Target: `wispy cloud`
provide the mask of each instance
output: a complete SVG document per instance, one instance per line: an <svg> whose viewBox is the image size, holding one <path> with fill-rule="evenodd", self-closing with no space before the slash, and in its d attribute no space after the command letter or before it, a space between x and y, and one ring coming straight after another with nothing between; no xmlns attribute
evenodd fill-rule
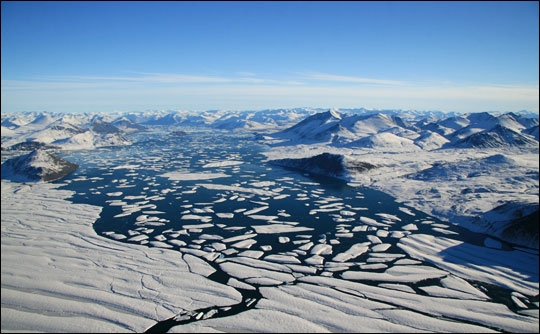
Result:
<svg viewBox="0 0 540 334"><path fill-rule="evenodd" d="M379 79L350 76L337 75L333 74L308 72L302 75L308 80L327 81L338 82L353 83L372 84L391 85L402 85L406 83L400 81Z"/></svg>
<svg viewBox="0 0 540 334"><path fill-rule="evenodd" d="M117 88L122 86L114 82L106 82L102 81L96 82L68 81L42 81L20 80L1 80L1 90L6 91L21 90L21 91L44 90L55 90L78 89L112 88Z"/></svg>
<svg viewBox="0 0 540 334"><path fill-rule="evenodd" d="M104 88L124 88L151 87L157 85L167 86L174 85L203 85L226 84L236 85L239 84L251 84L258 85L263 84L278 85L301 85L302 82L294 80L280 80L256 77L255 75L239 77L231 76L215 76L183 74L153 73L136 72L132 75L116 76L90 75L68 75L41 77L34 80L2 80L2 90L32 90L73 89Z"/></svg>
<svg viewBox="0 0 540 334"><path fill-rule="evenodd" d="M163 83L221 83L234 82L235 78L230 78L214 76L194 75L178 74L156 73L137 73L137 75L131 76L60 76L55 78L58 80L72 80L95 81L115 81L138 82Z"/></svg>
<svg viewBox="0 0 540 334"><path fill-rule="evenodd" d="M470 112L490 110L513 111L524 109L539 111L539 85L460 84L445 82L419 83L352 77L318 73L298 74L282 79L248 76L228 75L221 76L133 72L127 75L111 76L86 76L80 75L43 77L38 80L2 80L2 106L10 109L54 109L54 105L67 105L75 109L97 104L111 110L128 104L133 110L161 105L198 109L287 107L300 105L318 107L354 107L446 110Z"/></svg>

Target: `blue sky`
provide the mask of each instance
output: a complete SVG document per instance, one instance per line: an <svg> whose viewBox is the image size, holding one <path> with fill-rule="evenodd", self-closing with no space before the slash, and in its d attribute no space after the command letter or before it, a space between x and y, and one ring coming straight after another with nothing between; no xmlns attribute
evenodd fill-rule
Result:
<svg viewBox="0 0 540 334"><path fill-rule="evenodd" d="M1 106L4 111L43 110L66 112L161 109L255 109L289 107L352 107L413 109L469 112L495 110L504 111L528 110L539 112L539 2L177 2L1 2Z"/></svg>

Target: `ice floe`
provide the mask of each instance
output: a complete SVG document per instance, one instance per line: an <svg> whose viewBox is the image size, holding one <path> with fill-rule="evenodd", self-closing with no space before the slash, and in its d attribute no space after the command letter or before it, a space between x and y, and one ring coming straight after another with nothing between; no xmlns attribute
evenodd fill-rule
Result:
<svg viewBox="0 0 540 334"><path fill-rule="evenodd" d="M284 233L299 232L310 231L314 228L287 225L281 224L270 224L268 225L255 225L251 226L257 233L262 234L277 234Z"/></svg>
<svg viewBox="0 0 540 334"><path fill-rule="evenodd" d="M219 162L208 163L202 166L202 168L209 168L220 167L233 166L243 164L243 162L242 161L228 160L227 161L223 161Z"/></svg>
<svg viewBox="0 0 540 334"><path fill-rule="evenodd" d="M220 178L229 177L229 175L222 173L199 173L184 171L178 171L174 172L168 172L157 176L168 178L170 180L186 181L201 180L206 180Z"/></svg>

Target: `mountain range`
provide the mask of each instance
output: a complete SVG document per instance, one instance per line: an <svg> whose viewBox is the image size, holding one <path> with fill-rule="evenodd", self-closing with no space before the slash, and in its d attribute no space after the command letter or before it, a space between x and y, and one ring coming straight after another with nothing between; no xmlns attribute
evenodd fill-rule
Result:
<svg viewBox="0 0 540 334"><path fill-rule="evenodd" d="M222 130L246 130L261 133L275 131L264 136L280 141L279 145L312 144L329 144L337 147L362 148L400 152L452 148L529 147L538 147L538 119L527 117L517 113L495 114L484 112L458 115L454 113L445 114L438 112L417 112L394 110L347 109L339 111L334 109L326 110L311 108L295 108L252 111L152 111L109 114L86 114L72 115L38 112L2 115L2 148L27 141L31 141L54 145L64 149L90 148L113 145L128 145L132 143L124 136L146 130L148 126L212 128Z"/></svg>
<svg viewBox="0 0 540 334"><path fill-rule="evenodd" d="M283 140L277 145L316 144L330 144L338 147L367 148L389 151L406 151L431 150L449 148L527 147L538 147L538 119L528 118L512 113L502 114L497 116L486 113L475 113L433 120L422 119L418 120L406 120L396 115L378 113L365 115L353 114L344 114L334 110L329 110L306 118L295 125L270 135L271 137Z"/></svg>

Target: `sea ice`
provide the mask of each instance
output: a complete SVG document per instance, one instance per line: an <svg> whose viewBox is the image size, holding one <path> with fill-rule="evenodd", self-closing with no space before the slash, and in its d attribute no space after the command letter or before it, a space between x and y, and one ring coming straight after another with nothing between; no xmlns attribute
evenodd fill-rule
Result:
<svg viewBox="0 0 540 334"><path fill-rule="evenodd" d="M264 207L255 208L251 210L247 211L244 211L243 214L246 215L252 215L261 211L265 210L269 208L268 206L262 206Z"/></svg>
<svg viewBox="0 0 540 334"><path fill-rule="evenodd" d="M410 231L414 231L418 230L417 226L415 224L411 223L409 224L408 224L402 227L403 230Z"/></svg>
<svg viewBox="0 0 540 334"><path fill-rule="evenodd" d="M202 166L202 168L206 168L221 167L231 166L243 164L243 162L242 161L228 160L227 161L223 161L219 162L208 163Z"/></svg>
<svg viewBox="0 0 540 334"><path fill-rule="evenodd" d="M409 215L414 216L415 216L415 212L414 214L410 209L403 207L399 207L398 209L403 212Z"/></svg>
<svg viewBox="0 0 540 334"><path fill-rule="evenodd" d="M247 250L238 254L237 256L241 256L253 258L257 259L261 257L264 253L263 251Z"/></svg>
<svg viewBox="0 0 540 334"><path fill-rule="evenodd" d="M292 274L270 270L248 266L238 263L227 261L219 264L220 268L224 271L230 275L234 277L242 280L252 278L268 278L279 282L278 284L285 282L292 282L296 279L291 275Z"/></svg>
<svg viewBox="0 0 540 334"><path fill-rule="evenodd" d="M386 281L391 282L412 283L434 278L440 278L446 276L448 273L444 271L431 267L416 265L408 265L406 266L395 266L391 267L384 272L380 273L357 271L347 271L342 274L342 278L350 280L363 280Z"/></svg>
<svg viewBox="0 0 540 334"><path fill-rule="evenodd" d="M368 225L380 227L388 227L391 225L387 224L378 222L375 220L374 219L362 216L359 218L361 222Z"/></svg>
<svg viewBox="0 0 540 334"><path fill-rule="evenodd" d="M251 226L257 233L262 234L276 234L283 233L298 232L309 231L313 230L313 228L305 227L297 227L288 225L278 224L271 224L269 225L257 225Z"/></svg>
<svg viewBox="0 0 540 334"><path fill-rule="evenodd" d="M265 256L264 259L266 261L288 264L297 264L302 263L297 258L293 256L276 254L270 254L272 255Z"/></svg>
<svg viewBox="0 0 540 334"><path fill-rule="evenodd" d="M332 261L341 262L346 262L359 256L367 251L368 251L369 247L368 248L369 242L363 242L365 243L360 243L352 245L347 251L337 254L332 260Z"/></svg>
<svg viewBox="0 0 540 334"><path fill-rule="evenodd" d="M256 240L252 239L247 239L235 243L231 245L231 247L238 248L243 248L248 249L257 242Z"/></svg>
<svg viewBox="0 0 540 334"><path fill-rule="evenodd" d="M371 243L376 244L381 244L382 242L377 236L373 235L367 235L366 237Z"/></svg>
<svg viewBox="0 0 540 334"><path fill-rule="evenodd" d="M201 180L206 180L220 178L229 177L231 176L223 173L194 173L186 171L179 171L175 172L168 172L157 176L168 178L170 180L186 181Z"/></svg>
<svg viewBox="0 0 540 334"><path fill-rule="evenodd" d="M207 277L216 271L213 267L206 262L197 257L190 254L185 254L184 253L183 258L186 262L189 268L190 272L198 274Z"/></svg>
<svg viewBox="0 0 540 334"><path fill-rule="evenodd" d="M385 243L381 244L377 244L373 246L371 250L374 252L383 252L387 250L387 249L391 247L391 244Z"/></svg>
<svg viewBox="0 0 540 334"><path fill-rule="evenodd" d="M216 213L216 214L219 218L223 218L230 219L234 217L234 213Z"/></svg>

